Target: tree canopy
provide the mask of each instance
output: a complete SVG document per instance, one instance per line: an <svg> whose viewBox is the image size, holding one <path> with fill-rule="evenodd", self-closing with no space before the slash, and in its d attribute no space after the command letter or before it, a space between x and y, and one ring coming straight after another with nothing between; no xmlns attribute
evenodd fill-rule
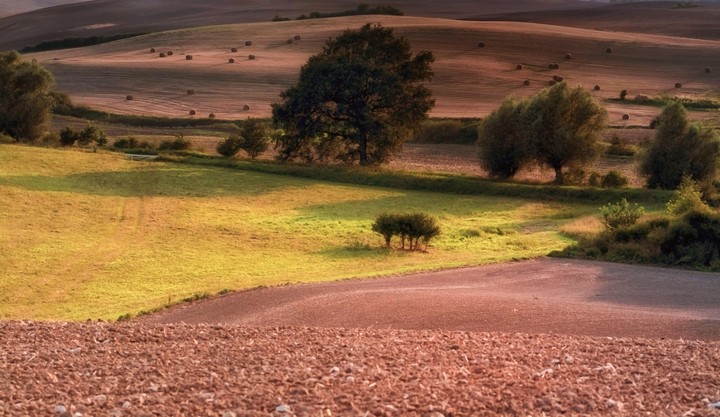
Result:
<svg viewBox="0 0 720 417"><path fill-rule="evenodd" d="M675 189L680 185L685 175L698 182L702 182L713 179L716 173L718 157L720 156L720 143L715 132L696 123L690 123L687 116L687 112L681 102L672 102L665 107L658 119L655 136L641 162L640 169L641 173L647 176L647 185L651 188L658 188Z"/></svg>
<svg viewBox="0 0 720 417"><path fill-rule="evenodd" d="M45 132L53 103L50 93L50 88L53 83L53 76L36 61L24 61L18 52L14 51L0 52L0 132L3 132L16 139L29 140L35 139Z"/></svg>
<svg viewBox="0 0 720 417"><path fill-rule="evenodd" d="M427 117L427 113L434 105L431 93L422 83L432 78L431 63L435 60L431 52L422 51L413 56L408 41L402 37L396 37L391 29L368 24L357 30L348 30L336 38L328 40L321 53L311 57L302 68L296 85L281 93L282 103L272 105L274 125L284 130L284 134L279 140L282 158L329 159L358 162L363 165L384 162L402 146L402 141Z"/></svg>

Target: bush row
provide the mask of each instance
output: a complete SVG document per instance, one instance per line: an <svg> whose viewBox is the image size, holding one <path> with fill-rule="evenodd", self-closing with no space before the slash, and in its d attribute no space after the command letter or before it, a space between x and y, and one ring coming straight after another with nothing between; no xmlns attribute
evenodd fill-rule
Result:
<svg viewBox="0 0 720 417"><path fill-rule="evenodd" d="M440 229L435 219L424 213L401 214L383 213L378 216L372 226L373 231L383 236L386 246L390 249L392 237L398 236L401 241L401 248L405 250L407 241L410 250L420 250L420 239L424 240L426 250L430 240L440 234Z"/></svg>

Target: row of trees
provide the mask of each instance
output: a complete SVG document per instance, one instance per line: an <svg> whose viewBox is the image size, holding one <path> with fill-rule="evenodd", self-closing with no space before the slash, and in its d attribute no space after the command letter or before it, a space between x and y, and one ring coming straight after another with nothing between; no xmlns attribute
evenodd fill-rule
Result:
<svg viewBox="0 0 720 417"><path fill-rule="evenodd" d="M424 213L399 214L393 213L383 213L378 216L372 226L373 231L383 236L386 246L390 249L392 238L396 236L400 237L401 243L401 247L405 250L407 241L410 250L420 250L420 239L423 239L427 248L429 241L440 234L441 230L434 218Z"/></svg>

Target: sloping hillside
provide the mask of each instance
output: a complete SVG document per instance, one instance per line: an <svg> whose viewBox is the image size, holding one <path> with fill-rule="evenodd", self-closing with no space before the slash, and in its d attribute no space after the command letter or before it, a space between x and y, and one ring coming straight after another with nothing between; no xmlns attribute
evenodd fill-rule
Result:
<svg viewBox="0 0 720 417"><path fill-rule="evenodd" d="M508 95L527 96L546 87L553 76L560 76L571 84L580 84L592 90L596 84L601 90L594 92L601 98L617 97L624 88L631 98L638 94L698 95L720 94L720 42L652 35L625 34L536 24L504 22L470 22L438 19L378 16L216 26L159 33L81 49L48 52L28 55L47 65L56 75L58 88L70 94L76 102L117 113L161 115L183 117L195 109L199 117L214 113L220 118L238 118L270 115L270 103L277 101L280 91L295 82L301 66L309 56L320 51L325 40L347 28L358 28L366 22L379 22L408 38L414 48L432 50L436 57L434 79L431 86L438 101L433 116L482 116L492 110ZM630 123L645 123L658 112L656 108L629 105L610 105L612 124L622 124L621 114L630 113ZM161 58L158 53L174 51L173 56ZM549 63L559 63L559 70L548 69ZM302 40L287 41L299 34ZM706 67L715 68L706 74Z"/></svg>

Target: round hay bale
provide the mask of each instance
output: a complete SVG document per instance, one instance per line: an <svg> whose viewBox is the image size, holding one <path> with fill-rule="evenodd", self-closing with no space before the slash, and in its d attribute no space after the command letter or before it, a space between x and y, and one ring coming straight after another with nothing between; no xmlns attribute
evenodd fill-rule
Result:
<svg viewBox="0 0 720 417"><path fill-rule="evenodd" d="M230 58L228 62L231 64L235 63L235 59L231 58Z"/></svg>
<svg viewBox="0 0 720 417"><path fill-rule="evenodd" d="M522 64L517 64L515 68L517 69L515 70L522 70L523 68Z"/></svg>
<svg viewBox="0 0 720 417"><path fill-rule="evenodd" d="M134 100L134 96L132 95L126 95L126 99L127 101L131 101Z"/></svg>
<svg viewBox="0 0 720 417"><path fill-rule="evenodd" d="M549 64L548 68L551 69L559 69L559 64L555 63L550 63L552 64Z"/></svg>
<svg viewBox="0 0 720 417"><path fill-rule="evenodd" d="M565 79L563 77L555 75L554 77L553 75L553 80L557 82L561 82Z"/></svg>
<svg viewBox="0 0 720 417"><path fill-rule="evenodd" d="M216 117L217 116L213 113L210 113L208 116L209 119L215 119Z"/></svg>
<svg viewBox="0 0 720 417"><path fill-rule="evenodd" d="M678 82L679 83L675 83L675 88L681 88L682 86L682 84Z"/></svg>
<svg viewBox="0 0 720 417"><path fill-rule="evenodd" d="M613 52L612 48L608 47L607 49L606 47L606 53L610 54L611 53Z"/></svg>
<svg viewBox="0 0 720 417"><path fill-rule="evenodd" d="M236 53L238 50L238 48L234 47L232 49L231 47L231 52Z"/></svg>
<svg viewBox="0 0 720 417"><path fill-rule="evenodd" d="M256 56L251 54L251 55L248 56L248 59L251 60L255 60L256 58Z"/></svg>
<svg viewBox="0 0 720 417"><path fill-rule="evenodd" d="M249 111L250 110L250 106L246 104L243 106L243 110L245 111Z"/></svg>
<svg viewBox="0 0 720 417"><path fill-rule="evenodd" d="M630 115L626 113L622 115L622 119L625 120L629 120L630 116Z"/></svg>
<svg viewBox="0 0 720 417"><path fill-rule="evenodd" d="M294 38L294 40L298 41L301 40L301 35L295 35Z"/></svg>
<svg viewBox="0 0 720 417"><path fill-rule="evenodd" d="M550 86L552 86L556 84L556 81L554 80L550 80L548 84Z"/></svg>
<svg viewBox="0 0 720 417"><path fill-rule="evenodd" d="M524 80L523 84L526 86L529 86L531 82L529 81L531 80L528 79Z"/></svg>
<svg viewBox="0 0 720 417"><path fill-rule="evenodd" d="M167 56L172 56L173 54L173 52L172 51L168 51L167 54Z"/></svg>
<svg viewBox="0 0 720 417"><path fill-rule="evenodd" d="M567 60L571 60L573 57L572 53L569 53L569 52L565 55L565 59Z"/></svg>
<svg viewBox="0 0 720 417"><path fill-rule="evenodd" d="M479 42L478 45L479 48L483 48L485 47L485 43L483 42Z"/></svg>
<svg viewBox="0 0 720 417"><path fill-rule="evenodd" d="M192 60L193 58L193 56L191 55L186 55L185 58L187 60Z"/></svg>
<svg viewBox="0 0 720 417"><path fill-rule="evenodd" d="M705 73L708 74L712 72L711 68L710 67L706 67L705 69Z"/></svg>
<svg viewBox="0 0 720 417"><path fill-rule="evenodd" d="M156 51L156 49L155 48L151 48L150 51L150 53L155 53Z"/></svg>
<svg viewBox="0 0 720 417"><path fill-rule="evenodd" d="M195 90L193 89L188 89L187 91L187 95L193 95L195 94Z"/></svg>
<svg viewBox="0 0 720 417"><path fill-rule="evenodd" d="M192 109L189 111L189 115L192 116L196 115L196 111Z"/></svg>
<svg viewBox="0 0 720 417"><path fill-rule="evenodd" d="M166 57L166 54L165 53L161 53L160 52L159 57L162 58Z"/></svg>
<svg viewBox="0 0 720 417"><path fill-rule="evenodd" d="M594 88L595 91L600 91L600 89L601 89L599 85L595 85Z"/></svg>
<svg viewBox="0 0 720 417"><path fill-rule="evenodd" d="M288 44L292 44L293 43L293 39L287 39L286 43Z"/></svg>
<svg viewBox="0 0 720 417"><path fill-rule="evenodd" d="M245 46L252 46L252 41L246 41L245 44Z"/></svg>

